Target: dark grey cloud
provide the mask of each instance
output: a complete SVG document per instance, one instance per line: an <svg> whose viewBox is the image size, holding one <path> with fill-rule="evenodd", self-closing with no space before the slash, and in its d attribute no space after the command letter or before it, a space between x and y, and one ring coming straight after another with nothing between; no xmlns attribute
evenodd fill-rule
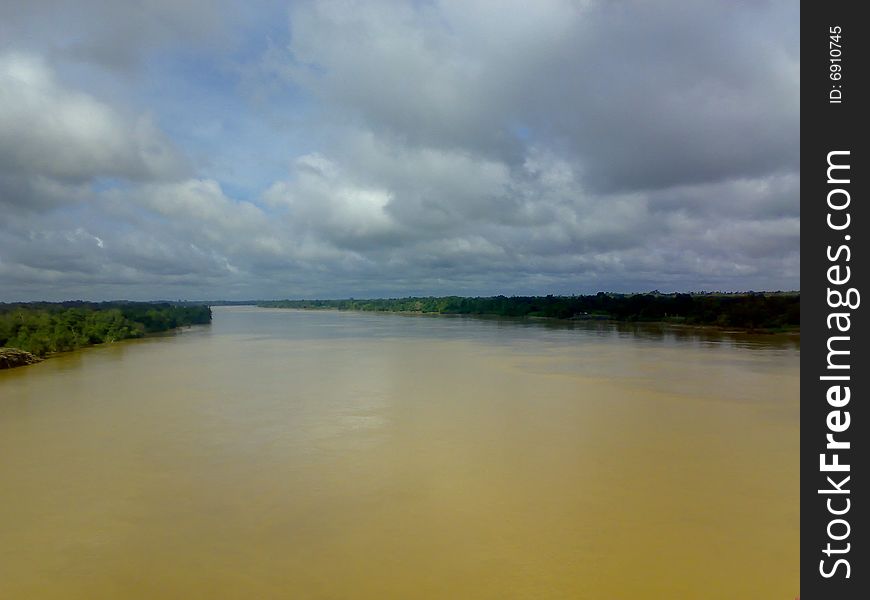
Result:
<svg viewBox="0 0 870 600"><path fill-rule="evenodd" d="M286 74L330 103L362 118L370 127L411 145L460 148L511 163L522 158L525 136L569 153L582 168L585 184L597 190L661 188L688 182L704 182L795 169L798 158L798 7L796 3L672 2L589 2L495 3L482 1L408 5L396 11L392 3L300 3L291 10L291 41Z"/></svg>
<svg viewBox="0 0 870 600"><path fill-rule="evenodd" d="M138 70L147 52L199 48L216 51L223 45L232 41L231 27L232 23L231 3L220 0L145 0L137 2L120 2L113 0L4 0L3 18L0 22L0 46L38 53L57 61L82 61L119 71Z"/></svg>

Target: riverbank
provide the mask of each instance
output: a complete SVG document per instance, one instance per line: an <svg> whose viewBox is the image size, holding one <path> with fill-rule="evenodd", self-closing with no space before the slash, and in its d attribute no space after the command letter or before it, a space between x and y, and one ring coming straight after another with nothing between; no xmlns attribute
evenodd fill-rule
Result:
<svg viewBox="0 0 870 600"><path fill-rule="evenodd" d="M557 320L562 321L609 321L617 323L642 323L694 328L712 328L717 330L758 333L800 333L800 294L795 292L751 292L743 294L599 294L587 296L498 297L433 297L356 300L290 300L257 302L257 306L271 308L327 309L408 314L480 316Z"/></svg>
<svg viewBox="0 0 870 600"><path fill-rule="evenodd" d="M41 362L43 359L25 351L16 348L0 347L0 370L24 366Z"/></svg>
<svg viewBox="0 0 870 600"><path fill-rule="evenodd" d="M363 314L370 313L439 318L463 318L507 320L513 322L537 322L568 326L579 323L597 323L628 328L632 327L645 329L658 328L664 330L731 335L757 334L762 335L777 335L800 338L800 327L755 329L695 324L688 324L678 321L652 321L620 320L605 316L576 317L568 318L533 316L509 316L485 313L475 314L443 313L416 311L376 311L356 309L341 309L333 307L316 307L296 308L287 307L286 310L350 312ZM260 308L275 308L258 304L253 305Z"/></svg>
<svg viewBox="0 0 870 600"><path fill-rule="evenodd" d="M8 357L0 368L11 368L33 363L27 356L39 359L52 355L95 345L143 337L150 334L173 330L185 326L210 323L212 318L211 309L207 306L176 306L168 303L120 302L90 303L84 302L67 302L63 303L34 303L0 304L0 347L4 348Z"/></svg>

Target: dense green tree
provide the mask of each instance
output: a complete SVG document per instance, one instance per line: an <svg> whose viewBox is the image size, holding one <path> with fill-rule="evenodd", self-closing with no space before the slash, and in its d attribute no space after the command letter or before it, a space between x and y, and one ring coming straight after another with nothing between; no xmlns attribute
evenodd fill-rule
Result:
<svg viewBox="0 0 870 600"><path fill-rule="evenodd" d="M259 306L310 309L325 309L505 316L516 317L543 317L565 319L589 319L602 318L633 322L666 322L765 331L797 329L800 323L800 293L774 292L770 293L694 294L663 294L656 292L645 294L609 294L600 292L595 295L578 296L510 297L414 297L390 299L346 300L291 300L260 302Z"/></svg>
<svg viewBox="0 0 870 600"><path fill-rule="evenodd" d="M180 306L163 303L137 303L125 302L103 303L67 302L63 303L34 303L0 304L0 347L14 347L41 356L51 353L67 351L89 345L139 337L152 332L164 331L186 325L209 323L211 319L211 309L205 305Z"/></svg>

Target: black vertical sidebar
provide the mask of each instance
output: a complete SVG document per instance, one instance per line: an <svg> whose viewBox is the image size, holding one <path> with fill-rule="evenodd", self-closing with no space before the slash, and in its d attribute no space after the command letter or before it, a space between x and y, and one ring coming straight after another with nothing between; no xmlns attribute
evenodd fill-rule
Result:
<svg viewBox="0 0 870 600"><path fill-rule="evenodd" d="M867 285L870 262L867 251L867 239L870 235L870 210L867 127L870 99L867 94L868 63L866 50L870 36L870 22L861 18L862 2L820 1L801 3L801 490L801 600L846 600L870 598L870 532L867 528L870 499L870 472L866 458L870 437L870 362L867 350L870 338L867 325L870 308L870 290Z"/></svg>

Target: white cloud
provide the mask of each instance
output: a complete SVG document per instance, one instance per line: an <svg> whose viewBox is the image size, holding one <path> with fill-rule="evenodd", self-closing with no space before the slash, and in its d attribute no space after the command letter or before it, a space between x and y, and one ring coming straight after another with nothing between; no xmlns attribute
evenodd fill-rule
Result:
<svg viewBox="0 0 870 600"><path fill-rule="evenodd" d="M161 134L147 115L127 120L106 104L87 94L62 85L45 62L37 56L21 54L0 55L0 138L0 171L38 175L45 178L74 183L87 181L97 177L123 177L133 179L147 179L176 176L179 172L182 161L167 138Z"/></svg>
<svg viewBox="0 0 870 600"><path fill-rule="evenodd" d="M303 235L322 236L337 246L354 247L360 244L375 244L387 242L390 237L400 232L398 225L386 210L393 197L388 189L362 185L347 177L335 163L318 154L304 155L297 160L292 181L276 182L264 195L265 201L271 206L282 209L291 228Z"/></svg>

